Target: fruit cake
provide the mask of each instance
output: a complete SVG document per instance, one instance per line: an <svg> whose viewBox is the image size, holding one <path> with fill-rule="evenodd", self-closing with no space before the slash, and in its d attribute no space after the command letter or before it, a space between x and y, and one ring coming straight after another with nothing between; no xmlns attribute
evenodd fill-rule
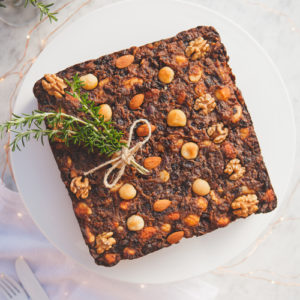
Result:
<svg viewBox="0 0 300 300"><path fill-rule="evenodd" d="M63 181L67 188L85 241L96 263L100 265L113 266L123 259L135 259L188 238L202 235L229 224L238 218L246 218L252 214L266 213L275 209L277 202L247 107L240 91L235 84L235 78L228 64L229 57L217 31L211 26L200 26L180 33L173 37L138 47L133 47L75 65L55 74L48 74L35 83L34 92L40 110L45 111L61 110L75 116L83 115L79 101L66 92L71 89L64 83L78 73L83 84L82 90L88 93L90 100L100 107L99 114L106 120L111 120L116 128L124 133L124 140L128 139L130 125L138 119L147 119L151 125L151 138L135 156L135 160L151 172L147 175L142 175L133 166L127 166L119 182L111 188L105 188L103 178L110 165L84 177L84 172L110 159L96 151L88 153L83 145L67 145L60 139L49 141ZM147 124L141 124L134 132L132 144L142 141L150 133Z"/></svg>

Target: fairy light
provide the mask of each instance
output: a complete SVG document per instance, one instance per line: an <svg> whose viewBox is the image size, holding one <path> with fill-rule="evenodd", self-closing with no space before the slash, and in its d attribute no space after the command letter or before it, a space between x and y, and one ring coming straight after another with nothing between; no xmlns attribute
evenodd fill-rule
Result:
<svg viewBox="0 0 300 300"><path fill-rule="evenodd" d="M14 99L19 86L24 76L27 74L31 67L47 44L50 37L54 35L57 31L73 18L80 10L92 0L87 0L76 9L59 25L44 38L40 40L41 46L40 51L33 57L25 61L30 43L32 34L44 23L47 17L44 18L30 29L27 34L23 55L12 68L0 77L0 82L2 82L9 76L14 75L18 75L18 80L9 98L10 114L11 116ZM224 266L210 272L216 274L229 274L237 276L249 278L266 281L273 285L295 286L300 288L300 283L292 282L284 282L269 278L255 275L260 272L271 275L291 279L299 278L300 274L289 276L277 273L271 270L253 270L243 273L236 272L231 269L242 264L252 256L263 242L268 239L275 229L282 223L290 221L300 221L300 218L288 218L283 216L284 214L274 222L266 233L261 238L257 239L253 247L246 256L236 263L229 266ZM243 0L244 3L249 5L256 6L266 11L275 15L284 17L288 22L291 25L290 30L295 33L300 34L300 30L296 25L293 19L283 12L269 7L266 5L261 3L248 0ZM8 165L9 170L14 181L14 177L9 157L9 151L10 137L8 134L8 140L5 146L6 161L2 173L2 180ZM69 1L57 9L56 12L58 12L69 6L74 1ZM299 181L288 200L288 203L285 208L286 210L299 184ZM23 215L20 211L16 214L20 219ZM145 284L140 284L141 289L145 288ZM64 292L65 297L69 295L69 292ZM83 280L82 284L87 284L87 282Z"/></svg>

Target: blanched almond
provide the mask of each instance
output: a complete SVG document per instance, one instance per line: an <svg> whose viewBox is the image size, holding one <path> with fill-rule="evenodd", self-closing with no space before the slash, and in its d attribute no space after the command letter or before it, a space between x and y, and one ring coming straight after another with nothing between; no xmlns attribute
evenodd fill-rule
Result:
<svg viewBox="0 0 300 300"><path fill-rule="evenodd" d="M148 169L153 169L159 166L162 160L161 157L160 157L152 156L154 157L149 157L144 160L144 167Z"/></svg>
<svg viewBox="0 0 300 300"><path fill-rule="evenodd" d="M134 60L134 56L132 55L125 55L123 56L122 56L118 58L117 57L116 63L116 67L120 69L127 67L131 64L132 64Z"/></svg>
<svg viewBox="0 0 300 300"><path fill-rule="evenodd" d="M147 136L149 133L148 125L146 124L144 124L140 126L137 129L137 135L141 137ZM156 130L156 126L152 125L151 126L151 131L152 133Z"/></svg>
<svg viewBox="0 0 300 300"><path fill-rule="evenodd" d="M153 205L153 207L154 211L158 212L162 212L163 211L169 207L171 203L171 201L167 199L160 199L162 200L157 200Z"/></svg>
<svg viewBox="0 0 300 300"><path fill-rule="evenodd" d="M130 101L129 105L130 109L134 110L139 108L142 104L144 100L144 94L138 94L134 96Z"/></svg>
<svg viewBox="0 0 300 300"><path fill-rule="evenodd" d="M167 239L168 243L173 244L177 243L182 239L184 235L184 231L179 231L175 232L169 235Z"/></svg>

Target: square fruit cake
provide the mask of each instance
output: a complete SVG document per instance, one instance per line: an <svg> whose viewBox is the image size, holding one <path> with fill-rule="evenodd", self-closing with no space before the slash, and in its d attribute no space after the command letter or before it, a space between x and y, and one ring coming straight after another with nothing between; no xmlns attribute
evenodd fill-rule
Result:
<svg viewBox="0 0 300 300"><path fill-rule="evenodd" d="M118 183L111 188L104 187L103 178L108 167L100 169L87 177L81 174L110 159L94 151L90 153L81 145L65 145L62 140L49 141L63 180L68 190L85 241L96 263L111 267L123 259L134 259L176 243L185 238L202 235L228 224L238 218L245 218L254 213L265 213L275 209L277 202L261 153L259 145L247 107L240 91L235 84L235 78L228 64L229 58L217 32L213 27L201 26L182 32L171 38L137 47L133 47L75 65L55 74L47 74L34 85L34 93L41 111L60 110L79 117L83 112L79 110L81 103L66 92L71 89L63 82L78 74L83 83L83 91L87 92L91 101L100 106L99 113L107 120L111 119L115 127L124 133L124 140L128 139L130 126L138 119L147 119L151 125L151 138L135 156L135 160L151 172L147 175L142 175L133 166L126 166L125 171ZM132 144L142 141L150 132L146 123L137 127L132 137Z"/></svg>

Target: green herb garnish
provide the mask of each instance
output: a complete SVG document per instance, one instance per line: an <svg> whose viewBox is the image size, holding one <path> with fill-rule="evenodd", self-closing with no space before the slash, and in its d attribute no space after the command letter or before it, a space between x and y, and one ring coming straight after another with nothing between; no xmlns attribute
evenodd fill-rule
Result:
<svg viewBox="0 0 300 300"><path fill-rule="evenodd" d="M52 141L59 139L68 146L70 143L86 147L90 151L98 150L100 154L104 154L110 156L121 149L125 144L121 142L122 132L116 129L111 121L104 121L104 117L98 114L100 107L95 105L93 101L89 100L88 93L81 93L82 83L76 73L71 82L65 79L72 91L67 93L71 96L78 99L81 105L78 110L85 113L85 117L80 118L61 112L49 111L51 112L44 112L37 110L33 111L32 114L13 115L12 119L0 125L0 133L1 138L5 132L11 132L15 134L10 145L13 151L20 150L20 142L24 147L26 142L33 138L43 143L43 139L46 135ZM43 120L48 124L47 129L43 129Z"/></svg>
<svg viewBox="0 0 300 300"><path fill-rule="evenodd" d="M58 13L56 12L50 12L50 6L51 8L54 4L55 3L45 4L39 1L35 0L26 0L25 5L26 8L28 4L29 3L33 5L33 6L38 8L40 11L40 20L42 20L43 16L47 16L48 17L50 22L55 21L57 21L57 19L55 15Z"/></svg>

